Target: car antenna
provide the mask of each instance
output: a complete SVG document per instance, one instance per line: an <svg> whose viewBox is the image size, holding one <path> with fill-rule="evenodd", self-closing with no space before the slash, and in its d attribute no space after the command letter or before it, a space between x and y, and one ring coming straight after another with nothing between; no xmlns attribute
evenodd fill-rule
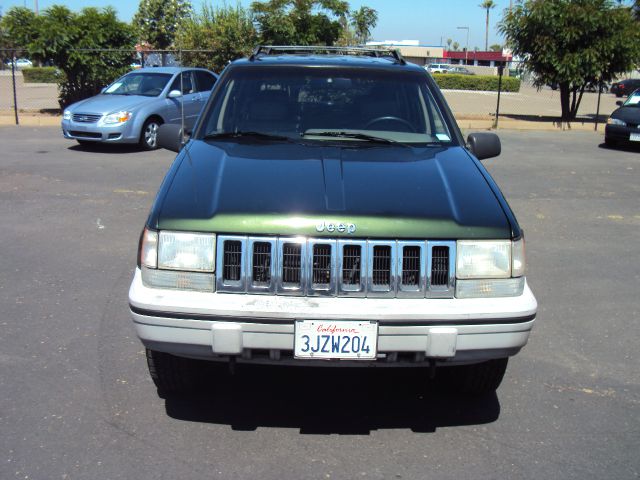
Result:
<svg viewBox="0 0 640 480"><path fill-rule="evenodd" d="M180 98L181 110L181 144L184 145L184 131L185 127L184 110L184 95L183 78L183 74L182 49L179 50L180 78L180 88L181 94Z"/></svg>

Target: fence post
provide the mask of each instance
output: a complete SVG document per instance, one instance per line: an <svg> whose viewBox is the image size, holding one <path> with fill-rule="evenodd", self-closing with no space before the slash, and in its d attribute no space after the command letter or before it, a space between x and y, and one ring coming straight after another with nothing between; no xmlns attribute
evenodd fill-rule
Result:
<svg viewBox="0 0 640 480"><path fill-rule="evenodd" d="M598 82L598 93L597 108L595 122L595 126L594 131L596 131L597 133L599 121L599 116L600 104L602 89L602 81Z"/></svg>
<svg viewBox="0 0 640 480"><path fill-rule="evenodd" d="M502 78L504 71L504 66L500 65L498 68L499 81L498 82L498 91L497 102L495 119L493 128L497 128L498 126L499 115L500 101L501 92Z"/></svg>
<svg viewBox="0 0 640 480"><path fill-rule="evenodd" d="M16 81L15 77L16 61L15 52L11 52L12 77L13 95L14 102L14 106L15 124L19 126L18 108L17 104Z"/></svg>

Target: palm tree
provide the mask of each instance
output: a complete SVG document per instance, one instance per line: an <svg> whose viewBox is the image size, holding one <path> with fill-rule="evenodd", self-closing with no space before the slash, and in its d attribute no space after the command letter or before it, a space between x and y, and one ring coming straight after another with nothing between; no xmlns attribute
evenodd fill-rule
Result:
<svg viewBox="0 0 640 480"><path fill-rule="evenodd" d="M447 42L447 45L449 50L451 49L452 39L450 38L448 38L446 42Z"/></svg>
<svg viewBox="0 0 640 480"><path fill-rule="evenodd" d="M364 44L369 40L372 29L376 26L378 18L378 14L376 10L365 6L363 6L358 10L351 12L351 25L355 28L355 33L359 43Z"/></svg>
<svg viewBox="0 0 640 480"><path fill-rule="evenodd" d="M490 10L496 7L496 3L492 0L485 0L478 6L481 8L486 10L486 22L485 45L485 51L488 51L488 42L489 20L489 15Z"/></svg>

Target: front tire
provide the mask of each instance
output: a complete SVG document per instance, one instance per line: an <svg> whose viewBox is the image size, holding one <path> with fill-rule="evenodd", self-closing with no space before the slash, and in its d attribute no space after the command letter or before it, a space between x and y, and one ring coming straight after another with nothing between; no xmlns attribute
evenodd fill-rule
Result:
<svg viewBox="0 0 640 480"><path fill-rule="evenodd" d="M495 392L502 382L507 366L508 358L502 358L486 361L481 363L443 368L445 375L446 385L454 392L477 396L489 394Z"/></svg>
<svg viewBox="0 0 640 480"><path fill-rule="evenodd" d="M148 151L157 149L157 133L162 121L156 118L149 118L144 124L141 131L139 143L141 148Z"/></svg>
<svg viewBox="0 0 640 480"><path fill-rule="evenodd" d="M150 375L160 393L178 393L188 391L194 388L197 383L200 365L198 361L172 355L167 353L146 349L146 353L147 363Z"/></svg>

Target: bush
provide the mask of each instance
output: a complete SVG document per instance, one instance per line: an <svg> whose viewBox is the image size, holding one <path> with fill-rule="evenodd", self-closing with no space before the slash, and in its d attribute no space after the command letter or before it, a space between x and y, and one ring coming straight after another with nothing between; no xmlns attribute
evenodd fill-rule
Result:
<svg viewBox="0 0 640 480"><path fill-rule="evenodd" d="M62 74L57 68L53 67L34 67L30 68L22 69L22 73L25 83L57 83L61 80Z"/></svg>
<svg viewBox="0 0 640 480"><path fill-rule="evenodd" d="M440 74L433 74L434 79L441 89L482 91L498 91L499 76L483 75ZM503 77L501 90L504 92L518 92L520 88L520 79L508 77Z"/></svg>

